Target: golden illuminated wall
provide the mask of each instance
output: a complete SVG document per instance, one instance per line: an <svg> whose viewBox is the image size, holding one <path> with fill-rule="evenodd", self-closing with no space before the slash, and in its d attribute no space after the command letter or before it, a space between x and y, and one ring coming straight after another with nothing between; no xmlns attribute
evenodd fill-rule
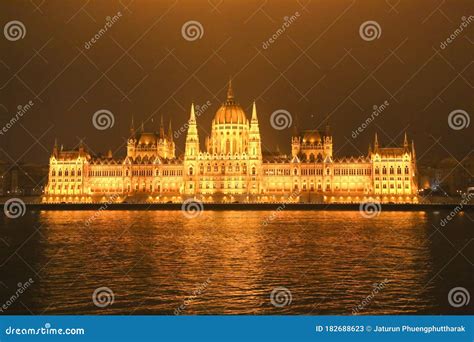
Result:
<svg viewBox="0 0 474 342"><path fill-rule="evenodd" d="M299 201L304 202L354 202L372 200L387 202L416 202L417 186L416 157L413 142L410 149L406 135L403 147L381 148L375 136L374 150L369 150L368 157L334 159L332 153L332 138L328 128L323 132L315 130L304 131L298 136L292 138L292 158L281 157L263 162L259 126L255 103L253 104L251 120L247 120L244 110L234 101L232 92L229 86L228 98L217 112L212 124L211 136L207 141L206 152L200 148L194 104L191 108L183 160L174 158L175 148L170 131L167 136L162 129L159 135L142 131L137 134L132 126L127 146L127 156L122 160L113 159L110 151L106 157L92 157L81 147L73 151L62 151L55 145L50 161L49 179L45 199L50 202L72 202L103 201L106 195L120 194L117 200L128 201L135 197L139 201L166 202L178 202L192 196L204 201L245 202Z"/></svg>

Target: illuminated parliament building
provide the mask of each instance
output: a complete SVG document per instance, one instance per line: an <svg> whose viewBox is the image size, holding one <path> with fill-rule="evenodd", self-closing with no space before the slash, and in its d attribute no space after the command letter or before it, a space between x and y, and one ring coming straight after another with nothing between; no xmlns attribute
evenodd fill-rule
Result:
<svg viewBox="0 0 474 342"><path fill-rule="evenodd" d="M417 203L416 156L413 142L409 144L406 134L402 147L380 147L376 134L373 145L366 156L339 158L333 155L333 139L328 127L322 130L303 130L291 138L291 156L277 154L263 155L257 110L254 102L250 119L235 99L230 83L226 100L217 111L212 122L211 133L205 140L205 150L201 150L195 108L192 104L186 134L185 153L177 157L171 124L166 132L161 121L159 132L146 132L143 126L139 129L135 128L132 121L125 158L114 158L111 152L98 156L89 153L82 144L76 149L67 151L55 144L49 163L49 178L43 198L44 202L58 203L65 202L149 202L158 203L181 202L189 198L207 202L310 202L343 203L372 201L402 203Z"/></svg>

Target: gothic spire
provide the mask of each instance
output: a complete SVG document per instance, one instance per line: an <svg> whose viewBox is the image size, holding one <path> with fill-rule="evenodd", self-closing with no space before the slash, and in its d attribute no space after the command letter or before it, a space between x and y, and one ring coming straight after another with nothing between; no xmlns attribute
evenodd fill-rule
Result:
<svg viewBox="0 0 474 342"><path fill-rule="evenodd" d="M134 115L132 114L130 129L130 135L133 137L135 134L134 117Z"/></svg>
<svg viewBox="0 0 474 342"><path fill-rule="evenodd" d="M192 103L191 107L191 111L190 116L189 123L196 123L195 111L194 107L194 103Z"/></svg>
<svg viewBox="0 0 474 342"><path fill-rule="evenodd" d="M173 139L172 127L172 123L171 118L169 122L168 133L168 137L169 141L171 141L172 143Z"/></svg>
<svg viewBox="0 0 474 342"><path fill-rule="evenodd" d="M164 131L163 116L164 115L161 115L160 122L160 139L164 139L165 134Z"/></svg>
<svg viewBox="0 0 474 342"><path fill-rule="evenodd" d="M378 136L376 132L375 134L374 147L375 150L379 148Z"/></svg>
<svg viewBox="0 0 474 342"><path fill-rule="evenodd" d="M256 104L254 100L252 108L252 113L251 122L258 122L256 107Z"/></svg>
<svg viewBox="0 0 474 342"><path fill-rule="evenodd" d="M407 148L408 146L409 145L406 131L405 130L404 139L404 147Z"/></svg>
<svg viewBox="0 0 474 342"><path fill-rule="evenodd" d="M227 94L227 100L232 100L234 99L234 95L232 85L232 79L230 78L229 80Z"/></svg>

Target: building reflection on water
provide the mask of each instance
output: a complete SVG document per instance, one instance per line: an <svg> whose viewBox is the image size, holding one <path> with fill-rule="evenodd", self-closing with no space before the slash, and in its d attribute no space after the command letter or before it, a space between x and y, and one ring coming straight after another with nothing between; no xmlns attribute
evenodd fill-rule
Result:
<svg viewBox="0 0 474 342"><path fill-rule="evenodd" d="M10 308L10 313L34 313L57 314L66 313L89 314L173 314L178 306L186 304L180 314L351 314L354 307L364 304L359 314L442 313L452 310L445 302L446 288L436 275L443 265L445 247L432 237L436 234L433 227L438 217L422 212L384 212L372 219L362 217L359 212L301 212L284 210L269 219L271 212L205 211L195 218L189 219L180 212L145 211L102 212L91 220L92 211L57 212L51 211L31 213L18 220L5 220L1 235L10 245L1 252L6 287L0 291L5 299L17 283L32 277L36 282L21 298L23 304L17 303ZM441 271L443 276L456 278L457 283L471 283L468 262L457 259ZM102 308L95 306L91 299L94 289L106 286L114 292L114 304ZM273 306L269 295L275 287L285 287L291 294L290 304L280 307ZM467 235L467 222L453 222L452 231L457 231L460 244ZM374 287L382 282L386 285L372 297Z"/></svg>

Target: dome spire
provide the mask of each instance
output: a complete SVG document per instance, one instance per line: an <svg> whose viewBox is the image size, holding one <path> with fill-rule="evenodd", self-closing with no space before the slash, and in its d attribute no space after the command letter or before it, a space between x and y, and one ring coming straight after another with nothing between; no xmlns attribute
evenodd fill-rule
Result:
<svg viewBox="0 0 474 342"><path fill-rule="evenodd" d="M232 87L232 80L230 77L229 80L227 94L227 100L232 100L234 99L234 95Z"/></svg>

